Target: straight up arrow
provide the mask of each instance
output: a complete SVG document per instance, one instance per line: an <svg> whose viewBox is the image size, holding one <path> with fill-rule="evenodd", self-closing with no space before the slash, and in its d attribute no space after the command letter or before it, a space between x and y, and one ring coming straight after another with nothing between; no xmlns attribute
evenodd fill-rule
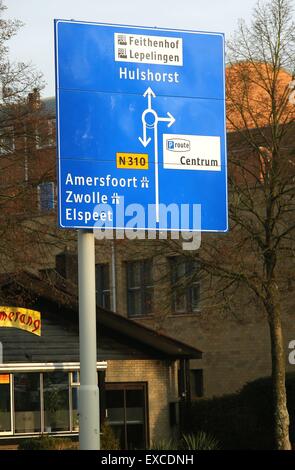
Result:
<svg viewBox="0 0 295 470"><path fill-rule="evenodd" d="M155 98L156 96L152 89L149 86L146 91L145 91L143 95L144 97L148 96L148 109L152 109L152 97Z"/></svg>

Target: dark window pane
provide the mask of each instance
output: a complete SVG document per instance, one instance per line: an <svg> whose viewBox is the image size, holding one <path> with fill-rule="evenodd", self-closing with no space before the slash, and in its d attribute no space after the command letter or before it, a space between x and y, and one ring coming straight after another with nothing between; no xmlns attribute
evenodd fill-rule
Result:
<svg viewBox="0 0 295 470"><path fill-rule="evenodd" d="M186 313L198 311L200 298L200 285L198 276L199 270L199 259L185 259L179 256L178 257L170 258L172 297L173 301L172 308L175 313Z"/></svg>
<svg viewBox="0 0 295 470"><path fill-rule="evenodd" d="M44 404L45 426L45 431L49 432L56 431L64 431L69 430L69 387L68 372L53 372L51 373L44 373L43 377L44 389Z"/></svg>
<svg viewBox="0 0 295 470"><path fill-rule="evenodd" d="M111 407L116 408L125 406L124 405L124 391L122 390L107 390L106 400L106 404L107 408Z"/></svg>
<svg viewBox="0 0 295 470"><path fill-rule="evenodd" d="M203 387L203 370L201 369L191 369L190 371L191 385L191 394L192 398L203 397L204 392Z"/></svg>
<svg viewBox="0 0 295 470"><path fill-rule="evenodd" d="M183 281L185 280L186 272L186 265L184 261L180 262L177 262L176 267L176 277L177 281Z"/></svg>
<svg viewBox="0 0 295 470"><path fill-rule="evenodd" d="M41 148L53 146L55 143L55 119L51 119L53 120L46 120L42 122L41 121L36 129L36 145L38 149Z"/></svg>
<svg viewBox="0 0 295 470"><path fill-rule="evenodd" d="M97 304L102 307L106 309L111 309L110 283L109 276L109 264L96 264L96 292Z"/></svg>
<svg viewBox="0 0 295 470"><path fill-rule="evenodd" d="M78 395L79 391L78 387L72 387L71 391L72 395L72 430L74 431L78 431L79 427L78 407Z"/></svg>
<svg viewBox="0 0 295 470"><path fill-rule="evenodd" d="M152 261L150 260L145 260L143 264L143 285L146 286L150 286L153 284L152 273Z"/></svg>
<svg viewBox="0 0 295 470"><path fill-rule="evenodd" d="M200 293L200 285L201 284L197 283L191 288L191 299L192 311L195 311L199 309Z"/></svg>
<svg viewBox="0 0 295 470"><path fill-rule="evenodd" d="M0 374L0 432L7 432L11 431L11 403L10 398L11 400L10 391L10 374Z"/></svg>
<svg viewBox="0 0 295 470"><path fill-rule="evenodd" d="M133 450L144 449L145 445L144 432L144 425L142 424L127 424L127 442L128 450Z"/></svg>
<svg viewBox="0 0 295 470"><path fill-rule="evenodd" d="M126 417L127 423L143 423L144 417L144 397L143 390L126 390Z"/></svg>
<svg viewBox="0 0 295 470"><path fill-rule="evenodd" d="M38 186L39 194L39 208L41 212L45 212L54 209L54 183L52 182L47 182L43 183Z"/></svg>
<svg viewBox="0 0 295 470"><path fill-rule="evenodd" d="M174 295L174 311L177 313L183 313L187 311L186 302L186 294L178 292L175 292Z"/></svg>
<svg viewBox="0 0 295 470"><path fill-rule="evenodd" d="M194 276L192 277L198 276L198 274L200 267L200 263L198 259L189 259L187 262L187 271L189 275Z"/></svg>
<svg viewBox="0 0 295 470"><path fill-rule="evenodd" d="M143 408L138 406L139 407L133 407L127 408L126 418L126 422L129 424L138 424L143 423L144 417L144 412Z"/></svg>
<svg viewBox="0 0 295 470"><path fill-rule="evenodd" d="M127 264L127 299L128 315L130 316L150 314L153 310L153 291L152 260L139 260L141 261L129 262Z"/></svg>
<svg viewBox="0 0 295 470"><path fill-rule="evenodd" d="M185 286L186 276L185 262L183 261L181 257L176 257L171 259L171 277L172 287L173 311L176 313L185 313L187 310L187 294Z"/></svg>
<svg viewBox="0 0 295 470"><path fill-rule="evenodd" d="M137 261L138 262L132 262L128 263L128 287L132 288L133 287L140 287L141 285L141 263Z"/></svg>
<svg viewBox="0 0 295 470"><path fill-rule="evenodd" d="M124 423L125 418L124 405L124 390L108 390L106 394L106 401L107 415L109 423L113 425L114 424L118 425Z"/></svg>
<svg viewBox="0 0 295 470"><path fill-rule="evenodd" d="M18 433L40 432L41 428L40 417L40 373L16 373L14 376L14 397L15 419L15 431Z"/></svg>
<svg viewBox="0 0 295 470"><path fill-rule="evenodd" d="M104 264L103 266L102 264L102 269L103 277L102 275L103 282L102 284L103 290L108 290L110 289L109 274L109 264Z"/></svg>
<svg viewBox="0 0 295 470"><path fill-rule="evenodd" d="M108 310L112 309L111 308L110 293L110 291L104 291L102 294L102 307Z"/></svg>
<svg viewBox="0 0 295 470"><path fill-rule="evenodd" d="M134 316L142 314L142 294L140 290L136 289L137 290L129 290L128 297L128 315L130 316Z"/></svg>
<svg viewBox="0 0 295 470"><path fill-rule="evenodd" d="M144 406L144 398L143 389L141 388L137 389L127 389L126 392L126 406L129 407L133 407Z"/></svg>
<svg viewBox="0 0 295 470"><path fill-rule="evenodd" d="M170 403L169 404L169 415L170 425L173 426L179 424L179 402L172 402Z"/></svg>
<svg viewBox="0 0 295 470"><path fill-rule="evenodd" d="M153 309L153 289L151 288L144 290L144 295L143 313L147 314L152 313Z"/></svg>
<svg viewBox="0 0 295 470"><path fill-rule="evenodd" d="M0 154L7 154L13 152L15 148L14 135L13 131L13 127L5 127L7 128L2 128L0 131Z"/></svg>
<svg viewBox="0 0 295 470"><path fill-rule="evenodd" d="M72 374L72 384L79 384L80 382L80 375L79 371L73 371Z"/></svg>
<svg viewBox="0 0 295 470"><path fill-rule="evenodd" d="M116 438L118 439L120 447L120 449L124 449L126 448L125 439L125 425L121 425L115 424L110 423L112 429Z"/></svg>

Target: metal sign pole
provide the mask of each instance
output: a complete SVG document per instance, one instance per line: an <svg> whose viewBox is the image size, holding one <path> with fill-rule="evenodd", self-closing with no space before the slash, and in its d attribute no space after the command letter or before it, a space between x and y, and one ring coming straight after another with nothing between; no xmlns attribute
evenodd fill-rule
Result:
<svg viewBox="0 0 295 470"><path fill-rule="evenodd" d="M100 444L99 394L97 372L96 316L95 263L95 248L93 231L83 230L78 230L78 264L79 286L79 328L80 350L80 377L79 400L79 441L81 450L100 450Z"/></svg>

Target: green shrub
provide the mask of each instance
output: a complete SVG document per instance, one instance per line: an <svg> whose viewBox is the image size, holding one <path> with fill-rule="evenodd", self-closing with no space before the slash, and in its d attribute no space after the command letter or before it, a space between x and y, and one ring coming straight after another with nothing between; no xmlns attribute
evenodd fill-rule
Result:
<svg viewBox="0 0 295 470"><path fill-rule="evenodd" d="M150 450L176 450L178 449L178 445L177 442L172 439L164 439L157 441L153 441L151 445Z"/></svg>
<svg viewBox="0 0 295 470"><path fill-rule="evenodd" d="M18 447L19 450L73 450L79 448L79 444L77 441L73 441L69 438L60 438L46 435L42 435L41 437L22 439ZM105 423L101 429L101 449L106 450L120 450L119 440L116 438L112 429L108 423Z"/></svg>
<svg viewBox="0 0 295 470"><path fill-rule="evenodd" d="M43 436L36 438L29 438L21 440L18 448L20 450L66 450L73 449L77 448L77 443L68 438L59 438L51 436Z"/></svg>
<svg viewBox="0 0 295 470"><path fill-rule="evenodd" d="M116 437L110 425L106 422L102 425L101 430L101 449L104 450L120 450L120 445L119 441Z"/></svg>
<svg viewBox="0 0 295 470"><path fill-rule="evenodd" d="M273 405L271 377L258 379L245 385L240 392L210 399L201 399L194 402L190 414L187 418L189 432L195 434L201 431L214 435L221 444L223 449L258 449L269 450L274 449ZM286 378L286 383L288 407L290 418L290 438L292 443L295 443L295 373L289 373Z"/></svg>
<svg viewBox="0 0 295 470"><path fill-rule="evenodd" d="M219 450L220 448L218 441L211 435L207 434L201 431L196 434L183 434L181 441L181 447L185 450Z"/></svg>
<svg viewBox="0 0 295 470"><path fill-rule="evenodd" d="M218 450L219 446L218 441L213 437L203 432L200 432L195 435L194 434L182 435L181 439L177 441L173 439L164 439L157 441L152 442L150 449L153 450Z"/></svg>

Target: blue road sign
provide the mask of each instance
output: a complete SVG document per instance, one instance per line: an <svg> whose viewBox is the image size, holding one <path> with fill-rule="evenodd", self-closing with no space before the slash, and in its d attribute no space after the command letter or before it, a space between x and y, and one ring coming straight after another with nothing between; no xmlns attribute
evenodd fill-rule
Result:
<svg viewBox="0 0 295 470"><path fill-rule="evenodd" d="M227 174L226 151L224 65L224 38L222 33L210 33L56 20L55 25L59 203L59 225L65 228L91 228L95 227L170 230L227 231ZM199 209L201 218L193 216Z"/></svg>

